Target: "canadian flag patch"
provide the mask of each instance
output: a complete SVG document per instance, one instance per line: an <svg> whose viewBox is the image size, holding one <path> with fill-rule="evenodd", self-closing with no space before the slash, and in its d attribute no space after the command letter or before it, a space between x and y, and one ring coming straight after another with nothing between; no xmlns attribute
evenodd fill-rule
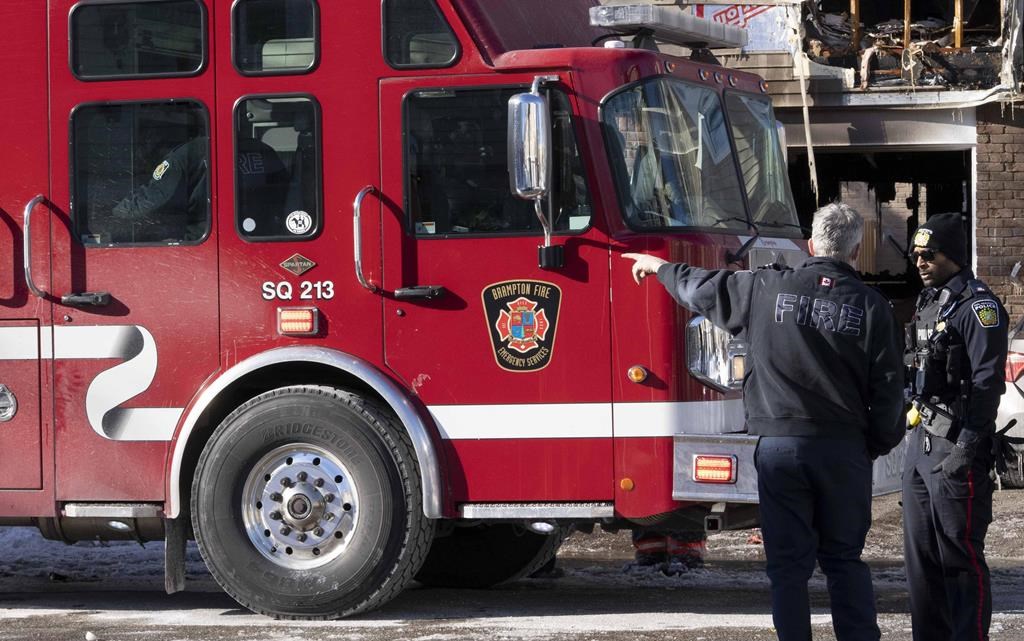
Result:
<svg viewBox="0 0 1024 641"><path fill-rule="evenodd" d="M820 276L818 282L819 287L831 287L835 284L832 278L825 276Z"/></svg>

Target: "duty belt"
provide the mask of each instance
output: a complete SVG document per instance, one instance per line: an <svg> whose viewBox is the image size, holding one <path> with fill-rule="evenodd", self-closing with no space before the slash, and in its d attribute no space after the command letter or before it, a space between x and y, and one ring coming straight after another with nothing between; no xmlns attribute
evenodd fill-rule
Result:
<svg viewBox="0 0 1024 641"><path fill-rule="evenodd" d="M956 420L953 415L936 405L916 399L911 402L921 417L920 425L933 436L955 442L960 430L956 425Z"/></svg>

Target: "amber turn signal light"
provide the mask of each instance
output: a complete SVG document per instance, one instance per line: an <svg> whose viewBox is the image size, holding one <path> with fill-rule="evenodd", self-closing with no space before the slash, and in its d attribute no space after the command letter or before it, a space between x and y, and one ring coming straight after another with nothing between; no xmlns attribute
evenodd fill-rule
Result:
<svg viewBox="0 0 1024 641"><path fill-rule="evenodd" d="M627 376L630 381L634 383L642 383L648 378L648 371L643 366L635 365L628 369Z"/></svg>

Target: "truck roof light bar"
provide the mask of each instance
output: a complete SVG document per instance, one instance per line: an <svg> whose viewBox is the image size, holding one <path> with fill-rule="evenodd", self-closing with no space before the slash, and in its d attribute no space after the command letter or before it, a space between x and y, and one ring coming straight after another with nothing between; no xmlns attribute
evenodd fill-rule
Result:
<svg viewBox="0 0 1024 641"><path fill-rule="evenodd" d="M652 34L656 40L675 45L693 48L741 48L748 44L747 30L730 25L715 22L684 13L676 6L665 6L638 4L623 5L609 5L590 8L590 26L601 27L626 35L642 35L646 32Z"/></svg>

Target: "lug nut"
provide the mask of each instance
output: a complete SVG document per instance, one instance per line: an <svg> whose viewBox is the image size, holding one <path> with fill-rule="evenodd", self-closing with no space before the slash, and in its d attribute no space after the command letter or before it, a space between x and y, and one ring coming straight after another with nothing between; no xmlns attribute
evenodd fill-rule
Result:
<svg viewBox="0 0 1024 641"><path fill-rule="evenodd" d="M319 487L323 487L324 483L325 483L324 479L320 478L317 478L314 483L315 486L319 488Z"/></svg>
<svg viewBox="0 0 1024 641"><path fill-rule="evenodd" d="M329 493L324 496L324 501L328 503L329 503L333 502L335 498L334 494L330 493Z"/></svg>
<svg viewBox="0 0 1024 641"><path fill-rule="evenodd" d="M270 500L277 502L281 502L283 497L280 493L274 492L270 495Z"/></svg>
<svg viewBox="0 0 1024 641"><path fill-rule="evenodd" d="M315 536L319 537L323 536L324 532L323 528L319 527L315 527L317 528L314 528L313 533Z"/></svg>
<svg viewBox="0 0 1024 641"><path fill-rule="evenodd" d="M308 476L306 472L302 471L298 473L297 477L300 482L304 482L307 480Z"/></svg>
<svg viewBox="0 0 1024 641"><path fill-rule="evenodd" d="M276 510L270 513L269 516L272 520L281 520L282 516L280 512Z"/></svg>
<svg viewBox="0 0 1024 641"><path fill-rule="evenodd" d="M334 513L326 512L324 515L324 520L329 521L333 520L335 517Z"/></svg>
<svg viewBox="0 0 1024 641"><path fill-rule="evenodd" d="M292 483L291 479L288 477L283 477L281 480L281 485L287 488L291 487Z"/></svg>
<svg viewBox="0 0 1024 641"><path fill-rule="evenodd" d="M299 542L303 542L307 539L307 535L304 533L300 533L296 535L296 538Z"/></svg>
<svg viewBox="0 0 1024 641"><path fill-rule="evenodd" d="M282 526L280 530L280 534L283 536L288 536L291 532L291 528L288 526Z"/></svg>

